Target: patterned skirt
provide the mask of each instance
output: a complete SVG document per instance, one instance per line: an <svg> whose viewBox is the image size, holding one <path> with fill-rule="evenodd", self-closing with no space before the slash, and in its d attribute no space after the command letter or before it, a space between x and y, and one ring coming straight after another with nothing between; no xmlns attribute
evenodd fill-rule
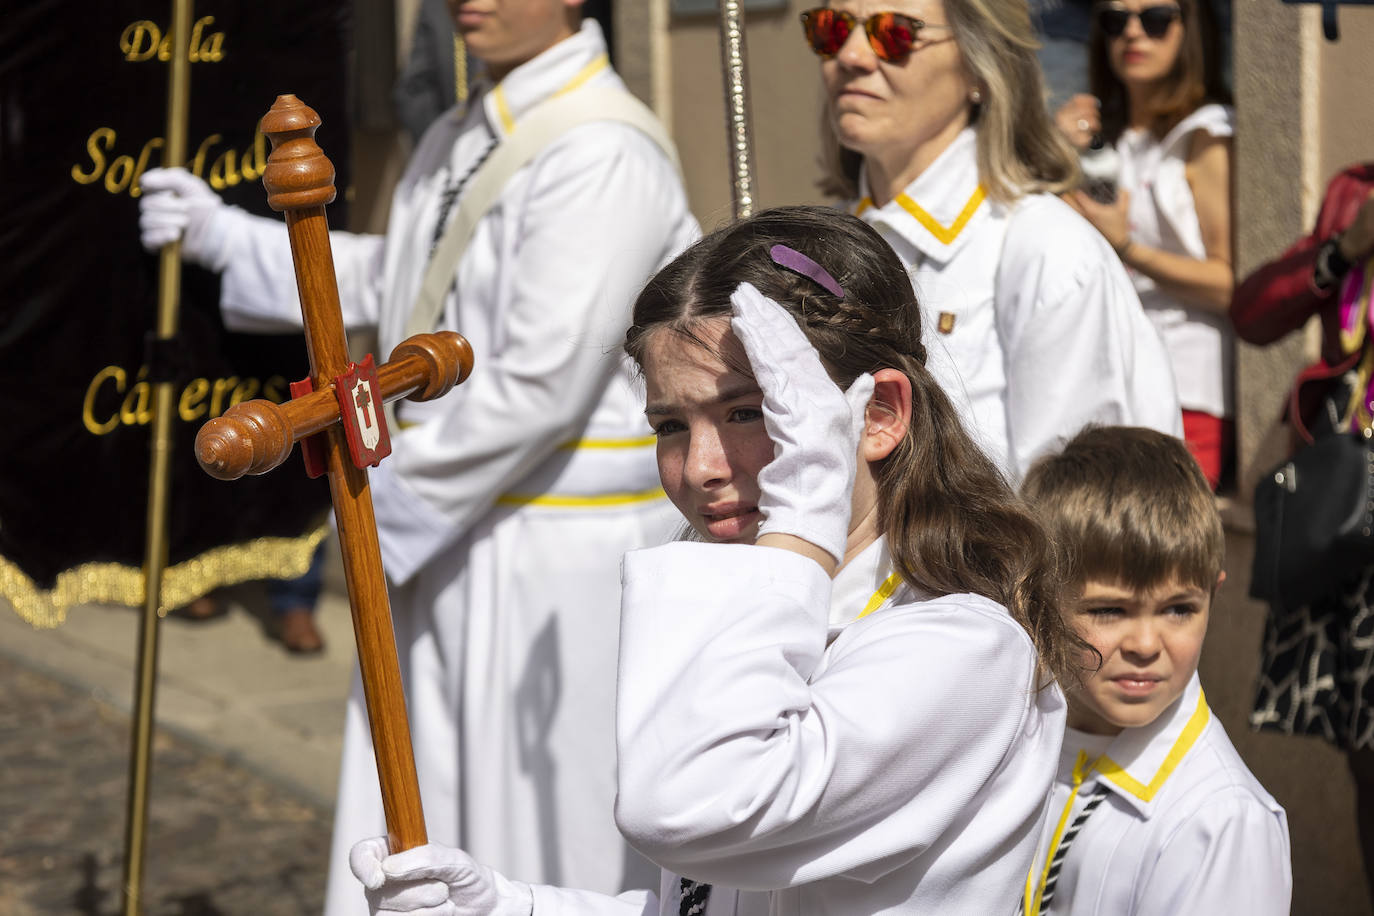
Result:
<svg viewBox="0 0 1374 916"><path fill-rule="evenodd" d="M1323 737L1345 751L1374 748L1374 583L1374 566L1355 583L1336 594L1302 608L1276 613L1272 606L1267 618L1258 691L1249 723L1257 730Z"/></svg>

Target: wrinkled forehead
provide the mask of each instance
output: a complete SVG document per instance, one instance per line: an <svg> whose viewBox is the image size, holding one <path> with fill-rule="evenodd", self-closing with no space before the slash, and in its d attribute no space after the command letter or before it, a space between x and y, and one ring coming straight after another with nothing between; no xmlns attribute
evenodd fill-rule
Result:
<svg viewBox="0 0 1374 916"><path fill-rule="evenodd" d="M943 22L944 5L942 0L833 0L823 5L850 13L863 20L879 12L895 12L930 22Z"/></svg>
<svg viewBox="0 0 1374 916"><path fill-rule="evenodd" d="M666 324L644 332L644 362L639 368L644 377L644 385L651 391L662 391L682 386L689 378L693 386L714 385L728 386L740 379L754 380L743 345L731 330L729 317L717 316L681 324Z"/></svg>
<svg viewBox="0 0 1374 916"><path fill-rule="evenodd" d="M645 332L644 359L641 368L646 380L689 369L697 371L723 372L743 370L748 375L748 362L741 344L730 328L730 319L725 316L714 316L661 325Z"/></svg>

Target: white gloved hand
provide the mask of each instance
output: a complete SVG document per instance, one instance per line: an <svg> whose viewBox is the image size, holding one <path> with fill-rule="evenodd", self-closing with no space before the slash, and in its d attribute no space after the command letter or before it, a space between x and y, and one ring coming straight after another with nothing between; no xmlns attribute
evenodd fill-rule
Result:
<svg viewBox="0 0 1374 916"><path fill-rule="evenodd" d="M139 226L141 243L146 250L154 252L169 242L182 238L182 258L217 271L223 270L227 263L224 244L227 231L227 212L231 209L207 183L183 168L159 168L147 170L140 178L141 189Z"/></svg>
<svg viewBox="0 0 1374 916"><path fill-rule="evenodd" d="M385 836L360 841L350 851L349 862L352 872L364 885L371 913L377 916L399 913L422 913L426 916L531 916L534 896L529 885L512 881L473 860L462 850L430 843L391 856Z"/></svg>
<svg viewBox="0 0 1374 916"><path fill-rule="evenodd" d="M864 427L865 410L874 390L874 378L865 372L844 393L827 374L817 352L789 312L745 282L732 293L732 329L742 343L763 394L764 425L774 444L774 459L759 472L760 510L765 517L758 532L790 534L810 542L842 562L846 545L860 438Z"/></svg>

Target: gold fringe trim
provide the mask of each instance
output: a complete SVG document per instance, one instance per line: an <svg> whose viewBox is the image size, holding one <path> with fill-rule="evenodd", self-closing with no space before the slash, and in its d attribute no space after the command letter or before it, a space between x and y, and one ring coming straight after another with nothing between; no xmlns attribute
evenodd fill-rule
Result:
<svg viewBox="0 0 1374 916"><path fill-rule="evenodd" d="M467 57L465 42L459 34L455 33L453 41L453 58L455 78L455 100L457 104L462 105L467 101L469 93L469 87Z"/></svg>
<svg viewBox="0 0 1374 916"><path fill-rule="evenodd" d="M316 548L329 532L327 524L296 538L266 537L215 548L163 570L160 616L217 588L260 579L292 579L306 573ZM0 595L11 603L16 613L36 629L53 629L64 623L70 607L86 604L119 604L138 607L144 603L144 570L117 563L90 563L61 572L51 590L42 590L12 562L0 556Z"/></svg>

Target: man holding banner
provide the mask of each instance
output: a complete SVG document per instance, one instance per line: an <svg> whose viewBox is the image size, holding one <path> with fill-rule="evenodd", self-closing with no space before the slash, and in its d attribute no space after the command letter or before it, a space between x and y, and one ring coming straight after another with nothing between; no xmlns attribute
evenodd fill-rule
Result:
<svg viewBox="0 0 1374 916"><path fill-rule="evenodd" d="M469 382L436 402L398 404L392 457L369 475L391 596L428 834L435 841L460 845L515 877L612 891L643 882L611 819L615 783L613 729L620 556L668 536L674 514L658 485L652 444L628 368L619 355L632 301L644 279L697 235L667 138L610 67L597 23L581 21L580 0L449 0L457 29L493 81L476 87L469 104L442 115L421 140L394 197L386 236L331 235L346 323L377 328L382 356L412 331L451 327L469 338L478 362ZM209 187L182 170L147 173L141 227L148 248L181 236L184 257L221 272L224 320L240 329L273 330L300 322L290 251L282 224L226 206ZM349 705L326 912L366 913L366 901L346 862L353 841L385 830L363 704L356 682Z"/></svg>
<svg viewBox="0 0 1374 916"><path fill-rule="evenodd" d="M227 333L218 313L219 279L199 269L183 272L175 345L149 348L145 335L157 325L158 265L129 233L141 199L141 178L166 152L164 108L171 54L167 1L115 0L98 6L64 0L35 5L0 25L8 54L0 78L5 94L0 150L8 180L0 186L0 290L0 349L9 396L0 405L0 424L11 444L0 461L0 595L25 621L42 628L61 626L74 607L98 603L137 605L143 602L153 390L164 380L174 384L167 549L160 591L162 608L176 607L223 585L300 575L321 538L330 494L324 482L272 476L228 484L208 478L195 464L192 445L199 426L243 400L286 398L288 381L309 371L300 332L272 337ZM268 147L255 125L276 92L286 85L311 98L339 139L334 158L342 187L351 181L347 110L348 11L336 5L284 0L266 16L249 5L203 0L195 5L188 65L194 100L187 126L187 163L231 203L270 215L259 181ZM33 42L36 35L59 36L59 46Z"/></svg>

